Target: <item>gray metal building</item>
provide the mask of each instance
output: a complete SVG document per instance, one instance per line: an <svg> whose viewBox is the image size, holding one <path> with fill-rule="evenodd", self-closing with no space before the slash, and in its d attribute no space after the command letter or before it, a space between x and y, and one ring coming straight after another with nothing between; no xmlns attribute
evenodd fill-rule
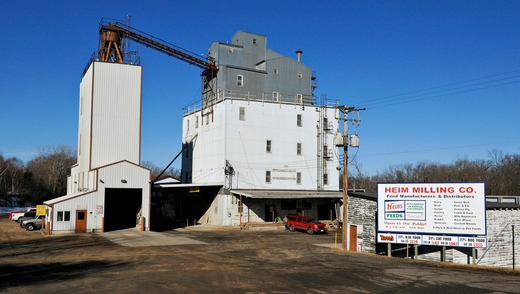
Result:
<svg viewBox="0 0 520 294"><path fill-rule="evenodd" d="M294 102L307 105L314 104L312 92L312 84L313 78L311 68L301 63L301 51L297 50L297 59L282 55L266 47L266 36L243 31L238 31L233 37L231 43L214 41L208 51L208 56L214 59L219 71L215 78L214 83L217 94L223 90L229 91L257 93L263 93L265 99L271 98L273 101Z"/></svg>

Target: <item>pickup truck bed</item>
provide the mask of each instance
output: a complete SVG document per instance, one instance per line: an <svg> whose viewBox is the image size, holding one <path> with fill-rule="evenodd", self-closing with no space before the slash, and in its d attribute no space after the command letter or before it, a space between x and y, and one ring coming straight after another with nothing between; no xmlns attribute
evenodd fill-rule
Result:
<svg viewBox="0 0 520 294"><path fill-rule="evenodd" d="M26 211L16 211L14 212L10 212L10 219L14 221L18 221L19 218L24 216L24 215Z"/></svg>

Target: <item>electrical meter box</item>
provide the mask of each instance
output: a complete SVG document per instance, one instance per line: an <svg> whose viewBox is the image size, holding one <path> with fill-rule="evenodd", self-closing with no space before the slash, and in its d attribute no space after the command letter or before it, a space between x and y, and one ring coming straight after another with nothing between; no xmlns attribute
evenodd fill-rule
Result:
<svg viewBox="0 0 520 294"><path fill-rule="evenodd" d="M359 147L359 138L357 134L352 134L350 137L350 144L348 144L352 147Z"/></svg>

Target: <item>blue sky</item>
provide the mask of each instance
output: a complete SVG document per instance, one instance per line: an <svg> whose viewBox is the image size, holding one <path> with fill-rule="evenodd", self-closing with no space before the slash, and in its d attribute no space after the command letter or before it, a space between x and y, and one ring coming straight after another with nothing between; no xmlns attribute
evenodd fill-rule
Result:
<svg viewBox="0 0 520 294"><path fill-rule="evenodd" d="M98 45L98 25L102 17L121 19L131 14L133 27L196 53L205 54L211 42L229 40L238 29L266 35L268 47L282 54L294 57L297 49L303 50L302 61L317 72L318 82L317 94L324 94L344 105L368 108L361 115L362 122L358 129L360 149L349 149L350 155L356 156L364 172L373 175L392 165L422 161L449 163L458 158L488 159L488 150L495 149L508 153L520 153L520 121L518 117L520 81L519 39L520 27L520 1L330 1L319 5L315 1L19 1L0 1L0 55L0 152L6 157L17 157L27 162L35 156L38 146L61 144L77 146L79 85L82 71ZM199 68L134 43L132 49L138 48L143 72L142 159L151 161L160 166L166 166L181 149L182 108L200 99Z"/></svg>

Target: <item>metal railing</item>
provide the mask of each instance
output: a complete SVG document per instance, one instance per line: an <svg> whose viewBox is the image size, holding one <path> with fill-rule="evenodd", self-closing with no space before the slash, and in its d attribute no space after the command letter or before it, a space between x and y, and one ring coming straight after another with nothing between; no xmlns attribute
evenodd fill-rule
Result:
<svg viewBox="0 0 520 294"><path fill-rule="evenodd" d="M201 101L196 102L183 108L183 117L201 109L201 107L206 107L220 102L224 100L230 100L253 101L269 103L275 103L292 105L303 106L319 106L317 97L313 97L312 95L304 95L300 94L296 95L282 95L278 93L242 91L232 90L218 90L213 99L209 99L201 103Z"/></svg>
<svg viewBox="0 0 520 294"><path fill-rule="evenodd" d="M100 61L99 52L93 52L82 73L81 78L83 78L91 64L95 61ZM128 64L136 65L140 65L140 56L130 55L126 61L125 59L125 63Z"/></svg>

